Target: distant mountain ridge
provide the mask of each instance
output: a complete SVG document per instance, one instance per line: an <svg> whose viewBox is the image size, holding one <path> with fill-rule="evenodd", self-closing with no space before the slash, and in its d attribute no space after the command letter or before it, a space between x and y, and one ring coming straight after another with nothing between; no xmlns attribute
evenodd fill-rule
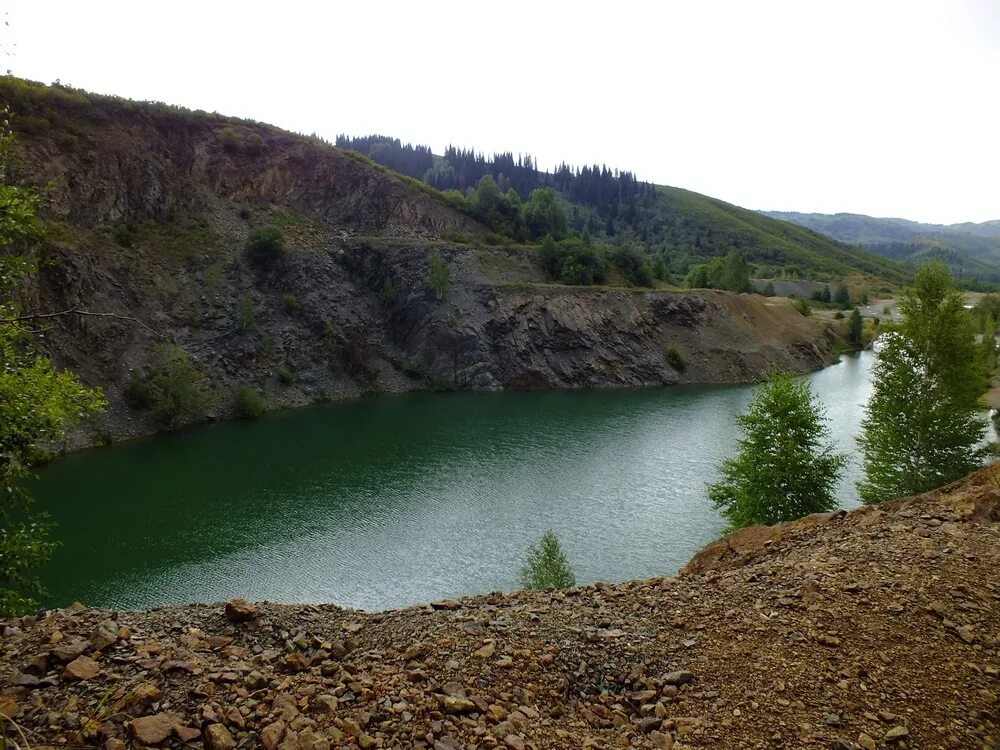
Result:
<svg viewBox="0 0 1000 750"><path fill-rule="evenodd" d="M773 211L759 211L764 216L791 222L820 233L841 242L858 245L889 258L917 263L930 257L941 257L959 277L1000 284L1000 219L979 223L967 222L948 225L922 223L900 218L881 218L849 213L826 214Z"/></svg>

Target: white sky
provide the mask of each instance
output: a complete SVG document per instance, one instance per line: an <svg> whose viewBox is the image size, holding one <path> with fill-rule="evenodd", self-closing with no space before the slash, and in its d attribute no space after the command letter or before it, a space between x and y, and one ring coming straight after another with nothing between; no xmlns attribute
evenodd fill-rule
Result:
<svg viewBox="0 0 1000 750"><path fill-rule="evenodd" d="M572 2L507 0L503 2L218 2L59 2L8 0L4 5L10 27L0 27L1 66L19 76L139 99L150 99L270 122L285 128L322 135L383 133L442 150L447 144L534 154L541 165L597 163L634 171L641 179L693 189L750 208L827 212L846 211L943 223L1000 219L1000 0L731 0Z"/></svg>

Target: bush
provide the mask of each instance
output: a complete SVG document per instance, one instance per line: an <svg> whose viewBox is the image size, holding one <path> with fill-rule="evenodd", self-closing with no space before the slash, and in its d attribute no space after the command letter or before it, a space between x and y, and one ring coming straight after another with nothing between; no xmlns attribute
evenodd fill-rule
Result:
<svg viewBox="0 0 1000 750"><path fill-rule="evenodd" d="M539 264L549 277L566 284L587 285L606 281L607 263L603 255L593 246L576 237L572 237L557 243L550 236L546 236L539 249L537 259Z"/></svg>
<svg viewBox="0 0 1000 750"><path fill-rule="evenodd" d="M284 293L281 299L283 309L288 313L293 313L298 307L298 303L296 297L290 293Z"/></svg>
<svg viewBox="0 0 1000 750"><path fill-rule="evenodd" d="M447 262L436 249L428 254L428 271L424 279L429 288L432 290L438 300L442 300L449 292L451 280L451 269Z"/></svg>
<svg viewBox="0 0 1000 750"><path fill-rule="evenodd" d="M284 367L278 369L277 375L280 382L284 385L289 385L293 383L295 379L294 373L290 370Z"/></svg>
<svg viewBox="0 0 1000 750"><path fill-rule="evenodd" d="M233 411L236 417L242 419L253 419L262 415L266 409L266 405L262 397L258 391L247 385L244 385L237 388L234 393L233 400Z"/></svg>
<svg viewBox="0 0 1000 750"><path fill-rule="evenodd" d="M551 531L547 531L538 544L529 547L525 562L519 572L518 581L523 588L531 590L557 589L570 588L576 585L576 581L566 557L562 550L557 536Z"/></svg>
<svg viewBox="0 0 1000 750"><path fill-rule="evenodd" d="M794 304L795 309L804 316L809 317L812 313L812 308L808 301L804 299L797 299Z"/></svg>
<svg viewBox="0 0 1000 750"><path fill-rule="evenodd" d="M169 430L204 419L207 406L207 397L203 376L195 367L189 355L179 346L172 344L161 344L154 350L149 377L144 377L135 373L126 389L126 399L133 408L148 409L155 420Z"/></svg>
<svg viewBox="0 0 1000 750"><path fill-rule="evenodd" d="M680 352L674 347L669 347L666 351L665 357L668 364L676 370L683 372L686 368L686 362Z"/></svg>
<svg viewBox="0 0 1000 750"><path fill-rule="evenodd" d="M389 307L395 302L396 296L396 291L391 279L387 276L384 281L381 291L379 293L379 298L384 306Z"/></svg>
<svg viewBox="0 0 1000 750"><path fill-rule="evenodd" d="M244 334L253 330L255 326L254 311L252 303L248 296L243 296L238 304L236 318L236 327L239 333Z"/></svg>
<svg viewBox="0 0 1000 750"><path fill-rule="evenodd" d="M613 263L627 280L632 284L637 286L650 287L654 286L654 276L650 259L644 254L633 248L620 247L615 249L611 257Z"/></svg>
<svg viewBox="0 0 1000 750"><path fill-rule="evenodd" d="M249 234L245 246L245 252L252 261L265 265L270 265L279 260L285 253L284 236L282 230L276 226L270 225L253 229Z"/></svg>

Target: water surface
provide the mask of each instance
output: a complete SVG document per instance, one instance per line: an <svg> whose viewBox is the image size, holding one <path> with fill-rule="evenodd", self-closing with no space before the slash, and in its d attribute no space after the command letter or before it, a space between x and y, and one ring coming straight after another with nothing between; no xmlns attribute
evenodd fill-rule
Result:
<svg viewBox="0 0 1000 750"><path fill-rule="evenodd" d="M270 415L256 421L223 423L62 458L47 466L34 490L40 505L54 516L63 545L44 574L56 606L78 599L92 606L132 608L243 596L253 600L333 602L368 609L381 609L458 595L514 588L518 565L527 546L551 528L559 535L580 583L614 581L673 573L725 526L706 497L705 485L716 478L720 460L733 453L738 434L731 417L748 404L750 386L609 391L387 396ZM852 458L839 489L844 507L856 505L857 456L854 439L870 389L871 354L847 355L838 364L808 377L824 406L836 441Z"/></svg>

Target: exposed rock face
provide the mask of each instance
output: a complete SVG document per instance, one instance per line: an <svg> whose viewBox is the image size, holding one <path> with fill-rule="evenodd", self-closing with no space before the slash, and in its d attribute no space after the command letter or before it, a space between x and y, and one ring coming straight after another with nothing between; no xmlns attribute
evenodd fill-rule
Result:
<svg viewBox="0 0 1000 750"><path fill-rule="evenodd" d="M61 113L71 129L22 133L26 181L48 186L45 215L61 223L26 307L39 311L79 309L122 317L67 316L53 319L44 343L58 364L75 369L87 383L104 386L112 407L79 441L126 437L156 430L148 415L128 407L123 394L131 377L147 368L155 344L170 340L185 349L208 378L213 394L207 417L227 417L236 386L252 385L271 409L352 396L368 391L404 391L443 385L463 389L597 387L752 381L776 365L803 373L828 363L833 349L828 331L779 300L711 292L653 292L614 288L572 288L546 283L529 249L488 247L479 243L483 228L438 198L325 144L267 128L210 117L122 108L98 116L84 109ZM242 250L251 227L271 223L283 226L289 252L268 268L248 261ZM441 251L454 273L449 293L439 301L425 283L429 250ZM676 348L687 366L669 363L666 349ZM461 234L471 239L466 245L441 240Z"/></svg>
<svg viewBox="0 0 1000 750"><path fill-rule="evenodd" d="M775 528L750 530L705 548L678 577L543 593L494 594L376 614L312 605L260 605L257 619L232 625L222 604L115 613L123 637L100 652L82 638L110 619L108 611L69 609L0 624L0 711L29 732L34 745L124 747L129 740L149 746L304 748L557 748L878 748L993 748L1000 728L1000 492L987 471L939 491L873 508L816 516ZM61 676L62 642L82 644L102 670L84 682Z"/></svg>

